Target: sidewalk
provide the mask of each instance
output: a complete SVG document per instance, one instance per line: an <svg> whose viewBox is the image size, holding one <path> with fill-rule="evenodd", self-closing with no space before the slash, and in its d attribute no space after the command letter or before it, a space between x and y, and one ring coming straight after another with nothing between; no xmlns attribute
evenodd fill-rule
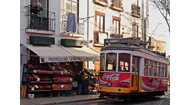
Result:
<svg viewBox="0 0 190 105"><path fill-rule="evenodd" d="M75 102L79 101L92 100L98 99L99 98L98 96L100 95L96 95L92 94L93 95L78 95L65 97L65 96L48 98L49 97L44 98L40 98L28 99L20 99L20 105L51 105L63 103Z"/></svg>

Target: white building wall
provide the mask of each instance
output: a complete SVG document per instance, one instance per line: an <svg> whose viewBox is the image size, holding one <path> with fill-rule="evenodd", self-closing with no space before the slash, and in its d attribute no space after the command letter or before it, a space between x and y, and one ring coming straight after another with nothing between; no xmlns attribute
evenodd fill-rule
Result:
<svg viewBox="0 0 190 105"><path fill-rule="evenodd" d="M95 21L95 10L96 11L102 12L106 14L105 19L105 32L108 32L108 38L110 38L110 34L113 33L111 29L112 29L112 16L116 16L121 18L121 20L120 33L124 32L124 37L131 37L133 33L132 28L132 22L136 21L135 22L139 23L139 36L141 37L142 30L141 23L141 18L137 18L139 19L130 16L131 8L131 4L137 0L123 0L123 6L124 12L119 12L111 9L110 7L112 3L111 4L111 0L108 0L108 7L104 7L93 3L93 0L89 0L89 16L94 16L94 17L90 18L89 21L89 40L94 40L94 33L95 25L94 27ZM26 12L26 8L25 10L24 6L30 5L30 0L20 0L20 44L27 44L28 42L29 36L37 36L54 37L55 39L55 45L59 45L60 38L65 38L65 37L61 35L61 23L62 19L61 16L63 14L63 10L66 8L62 5L64 4L65 0L49 0L49 11L54 12L55 12L55 17L56 21L55 32L51 35L46 35L31 33L26 33L25 30L27 28L28 22L28 18L24 12ZM87 0L79 0L79 18L83 18L87 17ZM82 39L87 40L87 22L88 21L84 22L84 35L81 35L81 38L84 38ZM20 47L20 53L23 53L21 54L25 55L27 54L25 49L24 47ZM22 66L24 65L20 65L20 81L22 81ZM27 57L22 57L22 64L23 64L27 63L26 58ZM141 8L141 0L139 0L139 5ZM90 42L90 47L94 47L92 42L91 44ZM146 9L144 9L145 12L144 13L146 17ZM144 7L146 7L146 3L145 3L144 3ZM78 21L81 22L83 22L83 20ZM144 0L144 2L145 2L148 0ZM93 67L92 65L91 63L91 67ZM51 18L51 13L50 16ZM148 28L148 23L147 26ZM148 30L147 33L148 35Z"/></svg>

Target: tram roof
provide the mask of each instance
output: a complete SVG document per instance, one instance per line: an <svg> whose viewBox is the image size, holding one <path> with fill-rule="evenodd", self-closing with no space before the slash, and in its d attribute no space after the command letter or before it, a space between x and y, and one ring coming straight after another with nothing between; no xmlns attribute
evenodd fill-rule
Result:
<svg viewBox="0 0 190 105"><path fill-rule="evenodd" d="M142 47L135 46L133 45L119 44L112 44L102 47L101 51L108 50L126 50L135 51L139 51L153 56L163 58L161 59L167 60L168 60L168 59L161 55L155 53L149 50Z"/></svg>

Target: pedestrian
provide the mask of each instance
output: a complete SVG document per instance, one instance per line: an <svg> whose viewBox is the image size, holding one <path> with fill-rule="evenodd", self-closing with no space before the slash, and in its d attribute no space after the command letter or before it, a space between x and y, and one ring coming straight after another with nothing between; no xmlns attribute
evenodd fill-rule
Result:
<svg viewBox="0 0 190 105"><path fill-rule="evenodd" d="M77 80L78 81L77 88L77 94L80 95L81 94L81 90L83 82L83 78L82 80L83 76L82 74L78 72L77 75L78 73Z"/></svg>
<svg viewBox="0 0 190 105"><path fill-rule="evenodd" d="M43 10L42 6L41 8L41 3L37 3L37 5L36 5L31 8L30 7L31 20L30 25L33 29L34 21L34 16L36 16L36 18L38 14L39 15L41 10L42 12Z"/></svg>

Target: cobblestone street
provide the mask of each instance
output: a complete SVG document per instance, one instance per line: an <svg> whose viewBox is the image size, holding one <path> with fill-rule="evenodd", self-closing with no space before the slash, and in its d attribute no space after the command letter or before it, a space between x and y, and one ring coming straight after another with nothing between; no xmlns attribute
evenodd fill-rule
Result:
<svg viewBox="0 0 190 105"><path fill-rule="evenodd" d="M148 100L144 101L146 100L140 102L135 100L125 100L127 101L121 100L122 101L118 102L117 101L112 99L96 100L85 101L79 102L68 103L64 103L64 104L65 105L85 105L83 104L88 105L119 105L117 104L123 105L127 105L125 104L132 105L170 105L170 91L165 92L165 95L161 96L157 96L151 99L152 100ZM57 104L59 105L63 105L63 104Z"/></svg>

